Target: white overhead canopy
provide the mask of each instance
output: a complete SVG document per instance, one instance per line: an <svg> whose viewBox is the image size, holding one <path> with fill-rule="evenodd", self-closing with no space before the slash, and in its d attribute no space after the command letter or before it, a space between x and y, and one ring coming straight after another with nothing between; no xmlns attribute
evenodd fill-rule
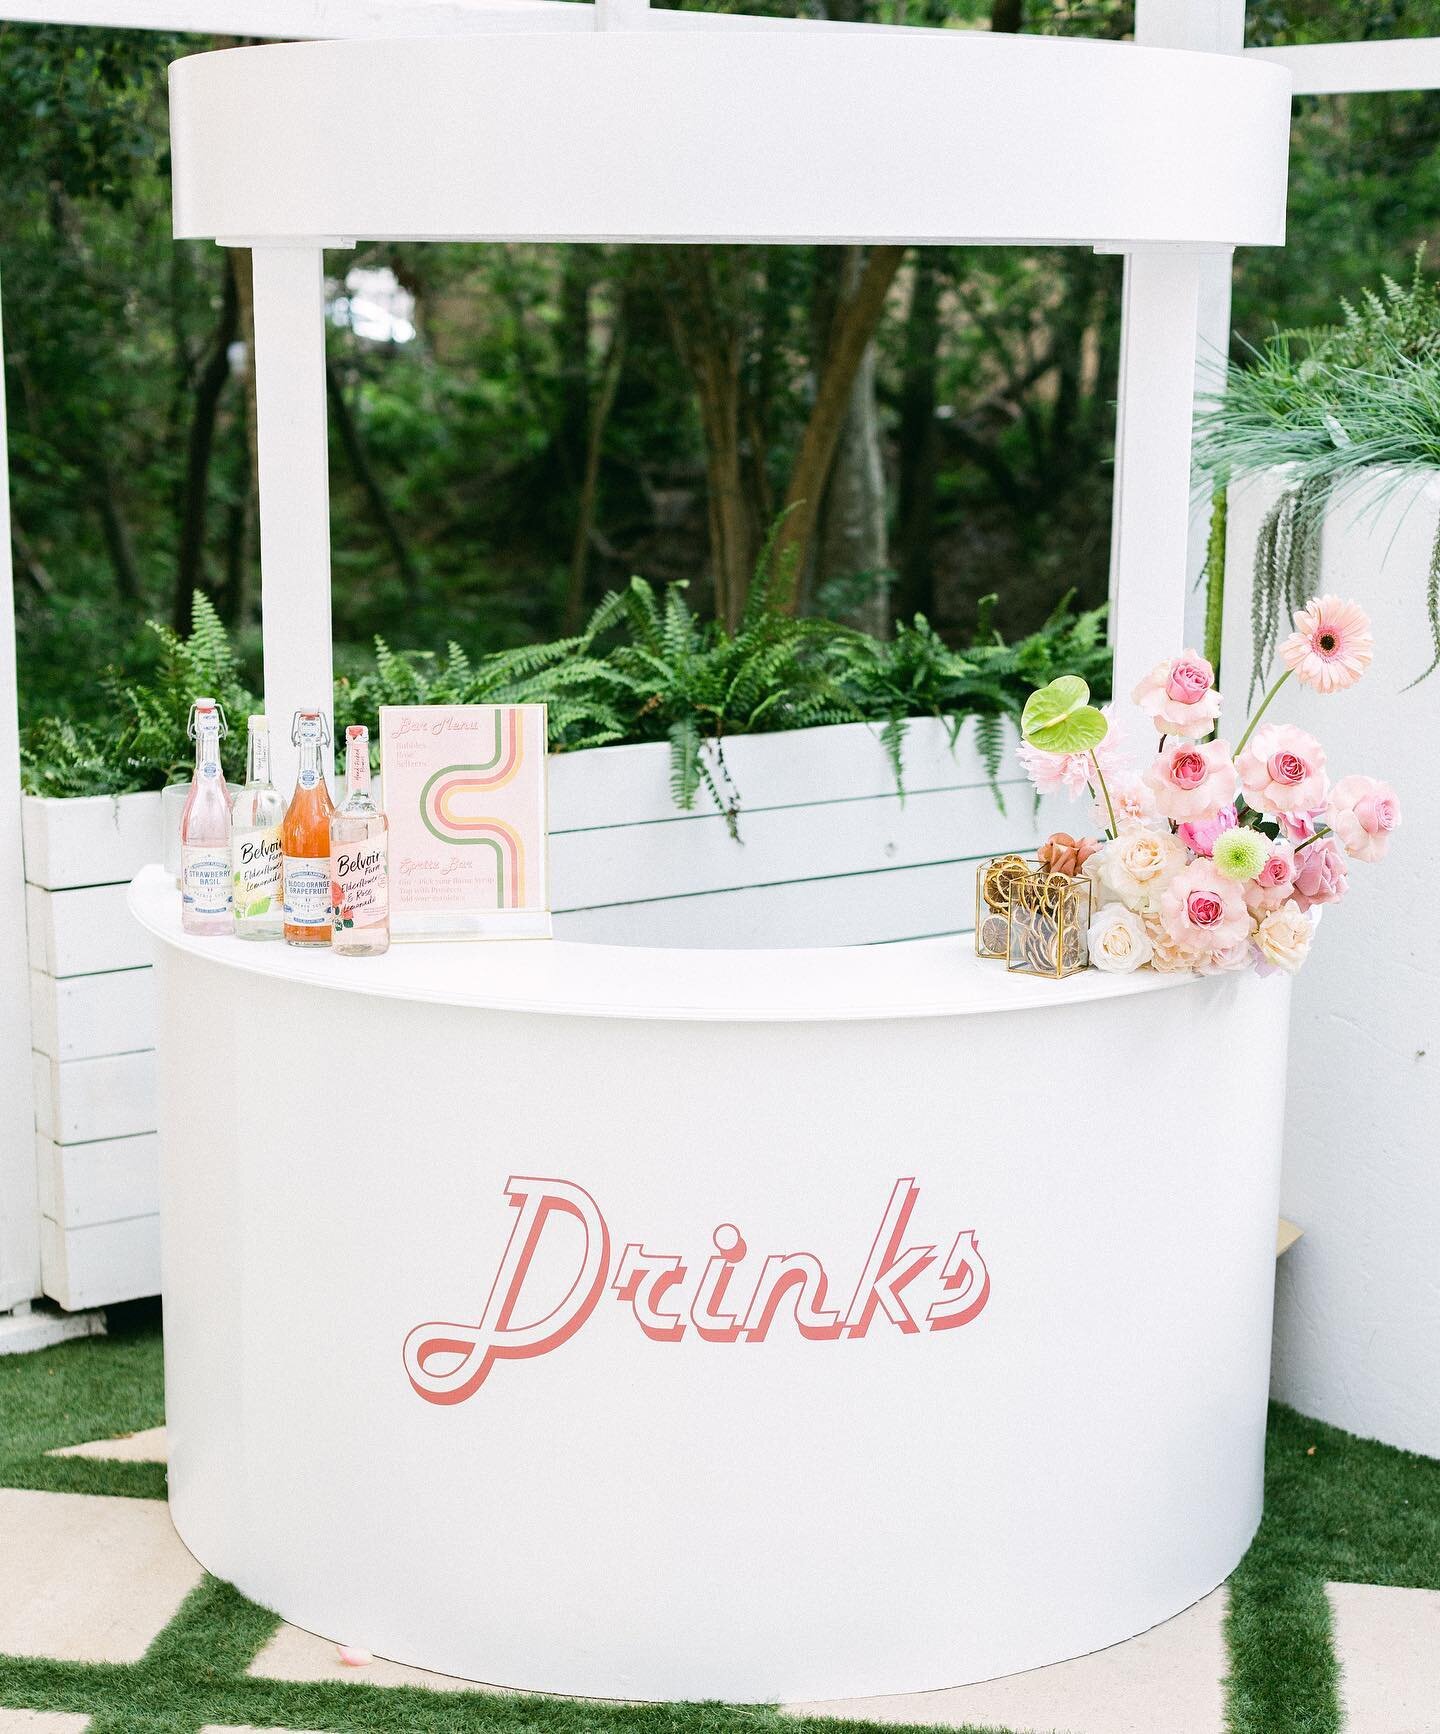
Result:
<svg viewBox="0 0 1440 1734"><path fill-rule="evenodd" d="M948 31L774 32L737 28L718 36L684 27L696 14L649 12L646 31L573 31L594 9L559 5L525 28L449 41L310 41L191 56L171 68L175 235L257 242L318 237L381 239L1019 242L1224 245L1283 242L1290 81L1282 70L1239 59L1105 43Z"/></svg>

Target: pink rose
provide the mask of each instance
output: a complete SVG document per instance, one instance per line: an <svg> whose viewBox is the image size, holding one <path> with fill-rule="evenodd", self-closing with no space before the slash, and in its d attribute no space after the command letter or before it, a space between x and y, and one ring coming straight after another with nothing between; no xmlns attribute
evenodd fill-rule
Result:
<svg viewBox="0 0 1440 1734"><path fill-rule="evenodd" d="M1252 911L1268 911L1278 908L1291 894L1300 860L1291 845L1282 839L1274 843L1269 857L1255 878L1243 885L1247 903Z"/></svg>
<svg viewBox="0 0 1440 1734"><path fill-rule="evenodd" d="M1382 781L1365 776L1349 776L1337 783L1331 792L1329 814L1332 828L1350 857L1369 862L1383 860L1389 846L1389 835L1401 822L1399 804L1392 788Z"/></svg>
<svg viewBox="0 0 1440 1734"><path fill-rule="evenodd" d="M1144 773L1144 779L1153 792L1157 809L1164 816L1177 821L1209 818L1234 797L1235 773L1226 741L1194 744L1181 739L1169 742Z"/></svg>
<svg viewBox="0 0 1440 1734"><path fill-rule="evenodd" d="M1237 820L1236 806L1232 803L1223 807L1214 815L1204 819L1182 822L1177 827L1177 833L1180 839L1194 855L1211 856L1216 838L1224 832L1235 827Z"/></svg>
<svg viewBox="0 0 1440 1734"><path fill-rule="evenodd" d="M1347 866L1344 854L1331 837L1324 837L1300 850L1295 858L1294 899L1301 910L1307 911L1314 906L1338 901L1348 890Z"/></svg>
<svg viewBox="0 0 1440 1734"><path fill-rule="evenodd" d="M1284 812L1274 815L1282 832L1294 844L1306 842L1317 834L1319 824L1325 817L1327 808L1323 805L1304 812ZM1328 801L1328 787L1325 795Z"/></svg>
<svg viewBox="0 0 1440 1734"><path fill-rule="evenodd" d="M1248 939L1252 927L1241 884L1224 879L1207 859L1199 859L1193 862L1172 880L1161 897L1161 921L1174 946L1212 960L1242 940Z"/></svg>
<svg viewBox="0 0 1440 1734"><path fill-rule="evenodd" d="M1151 718L1160 733L1186 739L1197 739L1211 730L1220 711L1220 696L1213 690L1214 672L1210 664L1194 650L1186 650L1180 657L1157 664L1135 688L1132 697L1137 706Z"/></svg>
<svg viewBox="0 0 1440 1734"><path fill-rule="evenodd" d="M1323 804L1325 797L1325 754L1316 739L1294 725L1276 724L1257 728L1245 750L1238 755L1235 766L1247 801L1254 808L1269 815L1303 813Z"/></svg>

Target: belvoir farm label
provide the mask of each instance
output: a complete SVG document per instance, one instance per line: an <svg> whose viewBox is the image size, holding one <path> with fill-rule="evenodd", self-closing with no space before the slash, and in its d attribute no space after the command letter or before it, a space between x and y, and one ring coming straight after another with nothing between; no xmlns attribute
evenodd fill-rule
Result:
<svg viewBox="0 0 1440 1734"><path fill-rule="evenodd" d="M990 1277L973 1228L960 1229L943 1258L936 1243L909 1240L909 1222L920 1192L913 1177L896 1180L872 1238L827 1265L813 1252L775 1252L748 1245L738 1225L721 1222L700 1250L653 1248L643 1240L618 1241L592 1194L568 1179L510 1176L504 1192L516 1215L479 1323L427 1322L411 1330L404 1344L404 1365L414 1392L429 1403L450 1405L472 1397L501 1361L527 1359L557 1350L584 1327L601 1304L629 1310L638 1331L657 1345L693 1338L717 1345L764 1342L773 1332L792 1331L807 1342L836 1343L865 1338L873 1329L906 1335L953 1330L976 1319L989 1301ZM526 1292L538 1255L558 1229L566 1245L558 1275L552 1258L545 1294ZM557 1285L564 1296L556 1305L551 1290Z"/></svg>
<svg viewBox="0 0 1440 1734"><path fill-rule="evenodd" d="M400 933L548 931L548 920L525 922L548 911L546 812L547 707L540 705L457 705L380 707L381 756L391 852L390 893L394 929Z"/></svg>

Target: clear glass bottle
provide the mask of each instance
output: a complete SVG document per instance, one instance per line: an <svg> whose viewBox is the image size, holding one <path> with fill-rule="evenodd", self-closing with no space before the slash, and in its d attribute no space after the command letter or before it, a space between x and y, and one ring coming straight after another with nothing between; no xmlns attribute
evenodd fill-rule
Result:
<svg viewBox="0 0 1440 1734"><path fill-rule="evenodd" d="M287 943L298 946L325 946L331 943L329 848L329 820L334 807L322 765L322 751L332 739L323 713L316 708L296 711L292 726L292 741L300 748L296 787L286 811L281 830L284 910L283 935Z"/></svg>
<svg viewBox="0 0 1440 1734"><path fill-rule="evenodd" d="M236 937L251 939L280 939L283 919L281 876L282 855L281 830L285 807L271 781L268 721L264 715L252 715L248 722L246 781L233 800L230 842Z"/></svg>
<svg viewBox="0 0 1440 1734"><path fill-rule="evenodd" d="M376 805L371 792L368 728L356 725L346 729L347 795L330 819L332 948L341 955L370 956L383 954L389 946L388 820Z"/></svg>
<svg viewBox="0 0 1440 1734"><path fill-rule="evenodd" d="M201 696L193 704L187 731L195 743L195 769L180 823L182 907L182 926L186 932L210 936L230 934L234 929L230 852L230 799L221 764L220 741L227 728L222 709L214 699Z"/></svg>

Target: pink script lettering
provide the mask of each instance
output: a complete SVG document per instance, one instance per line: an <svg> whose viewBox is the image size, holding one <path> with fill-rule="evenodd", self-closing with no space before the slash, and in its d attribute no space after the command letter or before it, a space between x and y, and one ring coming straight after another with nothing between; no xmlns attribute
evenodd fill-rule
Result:
<svg viewBox="0 0 1440 1734"><path fill-rule="evenodd" d="M504 1192L516 1215L478 1324L428 1322L415 1326L404 1343L404 1366L414 1391L428 1403L460 1404L478 1391L498 1362L548 1354L581 1329L607 1291L630 1309L642 1333L656 1343L680 1342L689 1332L710 1343L763 1342L782 1318L807 1342L864 1338L880 1317L906 1336L950 1330L977 1319L990 1298L990 1278L974 1229L961 1229L942 1263L933 1243L906 1244L909 1222L920 1195L914 1178L896 1180L847 1306L832 1297L830 1277L819 1255L809 1251L774 1252L757 1259L748 1291L738 1275L750 1249L736 1224L718 1224L709 1251L698 1260L629 1240L612 1266L610 1230L593 1196L574 1182L552 1177L510 1176ZM548 1225L566 1217L579 1224L561 1244L575 1248L568 1289L540 1317L534 1295L526 1305L526 1283Z"/></svg>

